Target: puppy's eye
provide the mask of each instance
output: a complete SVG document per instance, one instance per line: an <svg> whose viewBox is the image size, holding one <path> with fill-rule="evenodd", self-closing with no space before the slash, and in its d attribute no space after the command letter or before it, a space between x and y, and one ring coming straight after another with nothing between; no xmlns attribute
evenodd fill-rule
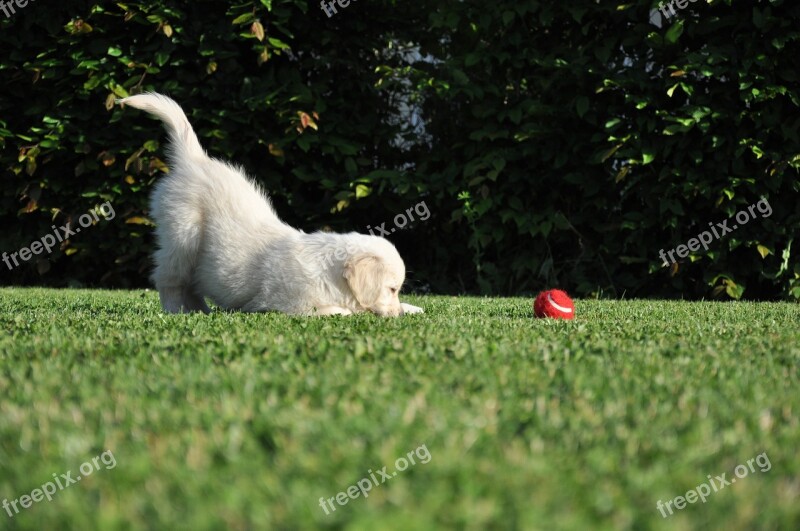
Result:
<svg viewBox="0 0 800 531"><path fill-rule="evenodd" d="M398 292L398 288L390 287L392 288L389 288L391 293L394 294L396 294Z"/></svg>

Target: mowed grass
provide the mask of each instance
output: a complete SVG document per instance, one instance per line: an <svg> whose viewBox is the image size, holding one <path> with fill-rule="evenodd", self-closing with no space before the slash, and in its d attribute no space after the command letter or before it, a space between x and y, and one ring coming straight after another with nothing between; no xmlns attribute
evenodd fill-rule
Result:
<svg viewBox="0 0 800 531"><path fill-rule="evenodd" d="M405 298L428 313L390 320L372 316L303 318L272 314L215 313L211 315L162 315L156 293L0 288L0 498L12 500L71 470L74 478L81 464L109 449L117 461L12 517L0 508L0 529L580 529L800 529L800 308L797 304L636 301L577 301L578 318L571 323L532 319L531 300L428 296ZM655 506L724 473L730 481L736 466L766 451L771 469L755 472L664 520ZM330 498L385 466L391 475L397 460L423 445L430 454L429 463L418 462L326 516L318 498Z"/></svg>

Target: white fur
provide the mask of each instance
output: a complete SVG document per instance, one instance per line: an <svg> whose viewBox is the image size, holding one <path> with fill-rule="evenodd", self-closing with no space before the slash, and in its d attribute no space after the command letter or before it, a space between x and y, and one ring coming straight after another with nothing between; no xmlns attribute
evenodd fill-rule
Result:
<svg viewBox="0 0 800 531"><path fill-rule="evenodd" d="M266 195L239 168L207 156L180 106L167 96L150 93L123 98L118 102L149 112L162 120L169 134L169 173L156 184L151 197L151 213L156 223L157 250L154 255L155 269L152 276L165 311L172 313L209 310L204 298L209 298L222 308L254 312L275 310L291 314L312 315L352 314L367 311L384 316L423 312L421 308L401 303L398 294L405 278L405 266L394 245L380 237L355 233L340 234L319 232L308 234L287 225L279 219Z"/></svg>

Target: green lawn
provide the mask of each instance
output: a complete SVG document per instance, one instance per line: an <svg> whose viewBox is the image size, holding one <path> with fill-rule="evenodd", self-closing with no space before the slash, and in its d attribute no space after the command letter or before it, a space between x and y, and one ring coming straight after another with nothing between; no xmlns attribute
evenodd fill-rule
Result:
<svg viewBox="0 0 800 531"><path fill-rule="evenodd" d="M575 322L532 319L531 300L440 297L406 297L428 313L396 319L371 317L297 318L274 314L162 315L156 293L0 288L0 499L15 500L70 470L74 479L81 465L108 450L117 466L100 465L89 476L11 517L0 508L0 529L446 529L800 529L800 306L796 304L578 301ZM745 477L665 519L655 507L723 473L731 480L735 467L766 452L770 470L756 468ZM352 500L326 515L318 501L341 492L384 467L391 479ZM397 459L417 449L417 463L393 477Z"/></svg>

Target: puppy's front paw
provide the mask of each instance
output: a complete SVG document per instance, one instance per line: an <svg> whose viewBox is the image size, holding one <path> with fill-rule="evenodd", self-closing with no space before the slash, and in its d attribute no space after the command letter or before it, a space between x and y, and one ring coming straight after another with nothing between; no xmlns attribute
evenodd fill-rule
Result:
<svg viewBox="0 0 800 531"><path fill-rule="evenodd" d="M401 303L401 305L405 314L413 314L424 313L424 310L420 307L415 306L405 303Z"/></svg>
<svg viewBox="0 0 800 531"><path fill-rule="evenodd" d="M352 311L348 309L334 306L327 306L325 307L315 308L312 315L320 316L341 315L351 315Z"/></svg>

